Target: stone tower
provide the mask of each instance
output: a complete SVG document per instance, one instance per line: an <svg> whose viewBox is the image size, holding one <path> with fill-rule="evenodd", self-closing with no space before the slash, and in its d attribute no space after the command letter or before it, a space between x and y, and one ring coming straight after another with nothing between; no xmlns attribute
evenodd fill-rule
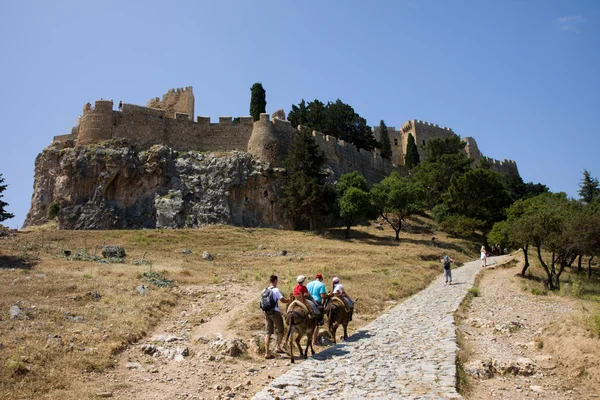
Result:
<svg viewBox="0 0 600 400"><path fill-rule="evenodd" d="M262 163L274 166L279 166L283 157L280 141L276 135L273 122L270 119L268 113L261 113L259 120L254 122L253 130L248 143L248 152L258 158Z"/></svg>
<svg viewBox="0 0 600 400"><path fill-rule="evenodd" d="M147 103L147 107L155 108L165 110L167 118L175 118L177 114L186 114L190 120L194 120L194 96L192 87L190 86L184 88L171 89L163 96L161 101L158 97L152 99Z"/></svg>

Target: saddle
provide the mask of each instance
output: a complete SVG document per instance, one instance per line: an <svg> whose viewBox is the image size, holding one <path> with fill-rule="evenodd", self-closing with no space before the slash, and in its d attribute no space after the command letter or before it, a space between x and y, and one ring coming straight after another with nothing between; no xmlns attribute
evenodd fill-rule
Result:
<svg viewBox="0 0 600 400"><path fill-rule="evenodd" d="M307 315L310 315L311 313L307 306L301 302L297 300L293 300L289 305L288 308L288 312L293 311L294 308L299 308L304 311Z"/></svg>

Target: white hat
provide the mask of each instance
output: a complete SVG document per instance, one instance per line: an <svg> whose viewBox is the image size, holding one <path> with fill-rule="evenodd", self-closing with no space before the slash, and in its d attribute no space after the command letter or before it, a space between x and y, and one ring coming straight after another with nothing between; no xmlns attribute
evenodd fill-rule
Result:
<svg viewBox="0 0 600 400"><path fill-rule="evenodd" d="M337 283L340 282L340 278L338 277L334 277L332 281L333 283Z"/></svg>
<svg viewBox="0 0 600 400"><path fill-rule="evenodd" d="M303 275L299 275L296 280L299 283L301 283L305 281L306 277Z"/></svg>

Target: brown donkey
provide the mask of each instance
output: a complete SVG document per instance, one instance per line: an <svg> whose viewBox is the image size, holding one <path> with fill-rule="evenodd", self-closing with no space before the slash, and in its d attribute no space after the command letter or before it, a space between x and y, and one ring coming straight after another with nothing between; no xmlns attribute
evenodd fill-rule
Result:
<svg viewBox="0 0 600 400"><path fill-rule="evenodd" d="M332 337L334 345L336 342L336 334L337 328L341 325L343 326L344 334L344 340L348 339L347 329L350 319L350 312L348 312L346 305L340 297L333 295L335 296L330 297L325 300L325 312L328 318L328 329Z"/></svg>
<svg viewBox="0 0 600 400"><path fill-rule="evenodd" d="M293 301L288 305L285 317L288 328L288 334L286 340L289 344L289 350L291 359L291 363L294 363L294 356L293 343L294 333L297 333L295 341L301 356L306 359L308 355L308 348L310 347L312 355L316 354L312 345L312 338L317 322L316 318L310 318L309 312L305 305L297 301ZM305 334L307 337L307 343L306 348L303 353L300 341Z"/></svg>

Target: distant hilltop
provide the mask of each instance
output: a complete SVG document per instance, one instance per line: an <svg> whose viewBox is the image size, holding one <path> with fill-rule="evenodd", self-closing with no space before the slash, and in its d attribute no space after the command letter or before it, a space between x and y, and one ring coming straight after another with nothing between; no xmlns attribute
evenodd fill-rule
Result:
<svg viewBox="0 0 600 400"><path fill-rule="evenodd" d="M299 127L293 127L285 118L285 114L281 109L272 116L262 114L259 121L254 122L252 117L246 116L234 119L230 116L218 118L218 123L212 123L209 117L199 116L194 120L194 97L192 86L184 88L171 89L160 98L153 98L144 106L122 103L117 105L111 100L97 100L93 107L89 102L85 105L77 126L73 128L72 133L53 137L56 144L68 147L96 144L112 139L124 139L141 150L157 144L164 144L178 151L238 151L247 152L274 166L280 166ZM398 131L389 126L388 131L393 154L390 160L382 158L379 151L359 150L352 145L320 132L312 131L313 135L326 155L336 174L357 170L373 183L382 179L395 169L403 170L409 133L413 135L422 161L425 157L423 147L429 140L455 135L453 129L414 119L403 123ZM476 161L487 160L492 170L503 173L518 172L516 161L508 160L499 161L483 156L474 138L465 137L466 151L469 157ZM375 127L375 135L379 140L380 132Z"/></svg>

